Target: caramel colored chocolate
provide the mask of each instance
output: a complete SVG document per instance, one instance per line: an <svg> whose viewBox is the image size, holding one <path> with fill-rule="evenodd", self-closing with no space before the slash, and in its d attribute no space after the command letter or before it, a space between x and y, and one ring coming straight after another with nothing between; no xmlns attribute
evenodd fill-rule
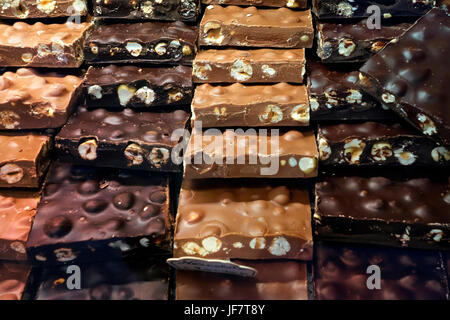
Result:
<svg viewBox="0 0 450 320"><path fill-rule="evenodd" d="M307 0L202 0L202 4L213 5L218 5L216 4L225 5L249 6L276 7L300 8L307 8Z"/></svg>
<svg viewBox="0 0 450 320"><path fill-rule="evenodd" d="M450 180L446 178L434 180L428 178L404 179L395 179L383 177L364 177L350 176L348 177L326 177L320 182L316 183L316 210L314 216L316 234L320 239L378 244L425 249L440 249L449 250L450 244Z"/></svg>
<svg viewBox="0 0 450 320"><path fill-rule="evenodd" d="M2 151L0 154L0 187L17 187L38 188L50 162L50 152L52 145L51 137L44 135L17 133L13 134L5 133L0 133L0 146L2 146Z"/></svg>
<svg viewBox="0 0 450 320"><path fill-rule="evenodd" d="M30 19L43 18L66 17L79 15L80 16L84 16L88 13L87 0L54 0L50 1L46 0L2 0L0 3L0 18L5 19Z"/></svg>
<svg viewBox="0 0 450 320"><path fill-rule="evenodd" d="M23 263L17 263L4 261L0 261L0 300L21 300L23 296L27 282L29 276L31 271L31 266Z"/></svg>
<svg viewBox="0 0 450 320"><path fill-rule="evenodd" d="M303 11L293 11L287 8L273 9L258 9L254 7L243 8L236 6L231 6L223 7L216 5L209 5L206 10L200 25L199 45L253 47L293 48L308 48L312 47L314 32L311 13L309 10Z"/></svg>
<svg viewBox="0 0 450 320"><path fill-rule="evenodd" d="M65 124L69 116L72 112L79 96L79 90L82 80L74 76L64 76L56 73L40 74L31 69L25 68L21 68L14 73L9 71L0 76L0 130L6 130L41 129L50 128L58 128Z"/></svg>
<svg viewBox="0 0 450 320"><path fill-rule="evenodd" d="M302 83L305 70L305 54L304 49L293 49L289 50L271 49L238 50L234 49L229 49L219 50L212 49L200 51L197 55L193 64L193 76L194 82L203 83L232 83L236 82L247 83L293 82L294 83Z"/></svg>
<svg viewBox="0 0 450 320"><path fill-rule="evenodd" d="M320 125L317 136L321 165L392 165L417 166L450 165L450 152L445 146L440 146L433 140L425 136L421 135L411 128L397 123L393 124L377 122L366 122L362 123L351 123L331 125Z"/></svg>
<svg viewBox="0 0 450 320"><path fill-rule="evenodd" d="M25 246L34 218L39 200L39 193L30 191L12 191L0 190L0 260L12 260L27 261L26 247Z"/></svg>
<svg viewBox="0 0 450 320"><path fill-rule="evenodd" d="M227 130L222 133L216 129L202 134L199 130L194 129L184 157L184 176L191 179L208 178L242 178L246 177L265 178L307 178L317 176L318 153L313 132L302 132L294 130L280 133L278 129L261 129L257 130L249 128L245 132L241 129L235 130Z"/></svg>
<svg viewBox="0 0 450 320"><path fill-rule="evenodd" d="M449 13L443 9L433 8L394 42L389 43L383 50L369 59L360 69L359 83L364 89L397 113L426 135L431 137L444 145L450 145L450 114L449 110L450 98L447 84L450 83L449 62L450 42L448 41L450 26Z"/></svg>
<svg viewBox="0 0 450 320"><path fill-rule="evenodd" d="M83 49L84 41L93 24L87 22L78 24L72 22L68 22L64 24L44 24L40 22L32 24L28 24L24 22L17 22L12 25L0 24L0 66L14 66L18 67L22 66L35 67L60 68L77 68L83 63Z"/></svg>
<svg viewBox="0 0 450 320"><path fill-rule="evenodd" d="M224 260L235 259L287 259L310 260L312 256L311 210L308 192L297 188L284 185L249 185L244 186L217 180L212 183L206 180L188 181L184 180L180 195L174 239L174 258L193 257Z"/></svg>
<svg viewBox="0 0 450 320"><path fill-rule="evenodd" d="M239 263L256 269L258 272L255 278L245 278L237 276L190 271L177 271L176 276L176 299L179 300L307 300L308 298L306 263L293 261L266 261L262 262L250 261L239 261Z"/></svg>
<svg viewBox="0 0 450 320"><path fill-rule="evenodd" d="M237 127L241 126L245 127L288 126L305 126L309 125L309 106L307 90L305 86L296 86L283 83L279 83L275 85L260 85L248 86L236 83L228 86L212 86L208 84L201 85L196 88L192 105L192 121L202 121L202 127Z"/></svg>

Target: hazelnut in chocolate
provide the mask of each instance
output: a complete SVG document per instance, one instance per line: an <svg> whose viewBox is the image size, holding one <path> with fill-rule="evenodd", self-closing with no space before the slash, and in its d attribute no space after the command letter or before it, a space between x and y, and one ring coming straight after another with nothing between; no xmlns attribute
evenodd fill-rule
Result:
<svg viewBox="0 0 450 320"><path fill-rule="evenodd" d="M19 0L2 0L0 3L0 19L25 19L48 18L77 16L84 16L88 13L87 0Z"/></svg>

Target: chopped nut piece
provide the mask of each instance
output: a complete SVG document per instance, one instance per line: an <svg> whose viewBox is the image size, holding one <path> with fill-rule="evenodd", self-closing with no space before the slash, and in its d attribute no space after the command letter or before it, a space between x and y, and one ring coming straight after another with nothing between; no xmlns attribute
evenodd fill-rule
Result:
<svg viewBox="0 0 450 320"><path fill-rule="evenodd" d="M392 156L393 154L392 148L390 144L386 142L377 142L372 146L371 153L373 159L377 161L384 161L388 158Z"/></svg>
<svg viewBox="0 0 450 320"><path fill-rule="evenodd" d="M245 81L251 78L252 74L253 74L253 70L250 64L241 59L237 59L232 65L230 70L230 74L232 78L238 81Z"/></svg>
<svg viewBox="0 0 450 320"><path fill-rule="evenodd" d="M134 95L136 91L137 90L133 87L130 87L124 84L123 84L118 87L117 91L120 103L120 105L125 106L126 106L131 99Z"/></svg>
<svg viewBox="0 0 450 320"><path fill-rule="evenodd" d="M159 43L155 46L155 51L158 55L162 55L166 54L167 50L167 44L163 42Z"/></svg>
<svg viewBox="0 0 450 320"><path fill-rule="evenodd" d="M250 241L249 245L251 249L260 249L260 250L265 248L266 242L265 238L261 237L256 237L258 238L254 238Z"/></svg>
<svg viewBox="0 0 450 320"><path fill-rule="evenodd" d="M347 38L339 41L338 47L338 51L340 55L347 57L351 55L354 51L356 49L356 45L351 39L347 39Z"/></svg>
<svg viewBox="0 0 450 320"><path fill-rule="evenodd" d="M24 173L22 168L15 164L10 164L8 163L1 166L0 171L0 179L7 182L9 184L13 184L18 182L22 180Z"/></svg>
<svg viewBox="0 0 450 320"><path fill-rule="evenodd" d="M206 251L211 252L211 253L218 252L220 249L222 245L222 241L219 239L215 237L211 236L202 240L202 244Z"/></svg>
<svg viewBox="0 0 450 320"><path fill-rule="evenodd" d="M419 119L419 124L422 129L423 133L426 135L433 135L437 133L437 130L434 123L430 118L425 115L421 113L418 113L417 116L418 121Z"/></svg>
<svg viewBox="0 0 450 320"><path fill-rule="evenodd" d="M320 137L318 143L319 159L323 161L326 160L330 157L331 153L331 149L326 139L322 137Z"/></svg>
<svg viewBox="0 0 450 320"><path fill-rule="evenodd" d="M205 24L203 29L205 40L207 44L221 44L224 38L224 36L221 32L221 25L218 23L213 22L209 22Z"/></svg>
<svg viewBox="0 0 450 320"><path fill-rule="evenodd" d="M352 164L359 164L360 157L364 150L366 143L359 139L348 139L345 141L344 150L344 154L346 161L347 161Z"/></svg>
<svg viewBox="0 0 450 320"><path fill-rule="evenodd" d="M102 87L101 87L98 85L93 85L88 88L88 94L92 97L90 98L97 99L101 99L102 97Z"/></svg>
<svg viewBox="0 0 450 320"><path fill-rule="evenodd" d="M283 237L278 237L274 238L270 247L269 248L269 252L273 255L278 256L282 256L287 254L291 249L289 242Z"/></svg>
<svg viewBox="0 0 450 320"><path fill-rule="evenodd" d="M449 161L450 159L450 151L444 147L440 146L433 149L431 153L432 159L437 162L441 161L442 160Z"/></svg>
<svg viewBox="0 0 450 320"><path fill-rule="evenodd" d="M416 158L416 157L413 153L405 151L401 148L399 149L394 150L394 154L397 159L399 160L400 164L405 165L409 165L415 162Z"/></svg>
<svg viewBox="0 0 450 320"><path fill-rule="evenodd" d="M90 139L81 143L78 147L78 152L81 158L85 160L95 160L97 157L97 150L98 144L96 140L97 139Z"/></svg>
<svg viewBox="0 0 450 320"><path fill-rule="evenodd" d="M143 47L142 49L142 45L136 42L127 42L126 47L127 50L132 56L137 57L141 54Z"/></svg>
<svg viewBox="0 0 450 320"><path fill-rule="evenodd" d="M307 105L303 104L302 104L294 107L291 112L291 118L296 121L304 123L308 123L310 118L309 115L309 108Z"/></svg>
<svg viewBox="0 0 450 320"><path fill-rule="evenodd" d="M159 168L164 164L166 163L169 157L169 150L165 148L160 148L156 147L151 150L151 151L148 157L149 160L155 167Z"/></svg>
<svg viewBox="0 0 450 320"><path fill-rule="evenodd" d="M128 145L125 150L124 153L125 157L129 160L131 165L140 165L143 163L145 154L144 155L144 150L138 144L134 143Z"/></svg>
<svg viewBox="0 0 450 320"><path fill-rule="evenodd" d="M280 122L283 118L283 113L280 107L275 105L268 105L265 109L265 111L259 116L259 120L264 123L268 122L269 121L271 123L275 123Z"/></svg>
<svg viewBox="0 0 450 320"><path fill-rule="evenodd" d="M146 86L144 86L136 91L135 94L136 97L147 106L152 104L151 103L155 100L156 95L154 91Z"/></svg>

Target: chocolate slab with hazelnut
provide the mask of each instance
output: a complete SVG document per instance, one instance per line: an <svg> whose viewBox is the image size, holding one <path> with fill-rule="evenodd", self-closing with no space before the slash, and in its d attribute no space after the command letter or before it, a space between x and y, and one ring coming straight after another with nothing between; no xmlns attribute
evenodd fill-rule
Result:
<svg viewBox="0 0 450 320"><path fill-rule="evenodd" d="M208 84L201 85L196 88L192 105L192 121L202 121L202 127L256 127L279 126L309 126L309 106L307 90L305 86L280 83L273 85L244 85L236 83L228 86L212 86Z"/></svg>
<svg viewBox="0 0 450 320"><path fill-rule="evenodd" d="M221 50L211 49L200 51L196 56L193 63L193 81L199 83L272 83L281 82L302 83L305 70L305 53L304 49L262 49L248 50L226 49Z"/></svg>
<svg viewBox="0 0 450 320"><path fill-rule="evenodd" d="M312 258L313 242L311 226L311 211L309 197L307 191L289 184L278 183L272 184L236 181L226 181L217 179L212 181L204 180L184 180L181 190L174 239L174 259L195 257L204 260L206 271L208 267L208 259L223 260L224 265L231 259L267 260L278 259L310 260ZM176 265L179 269L183 269L183 264Z"/></svg>
<svg viewBox="0 0 450 320"><path fill-rule="evenodd" d="M308 2L307 0L249 0L202 0L202 3L208 5L218 5L216 4L225 5L250 6L273 7L285 7L294 9L301 8L307 8Z"/></svg>
<svg viewBox="0 0 450 320"><path fill-rule="evenodd" d="M2 147L2 151L0 154L0 187L5 187L10 188L14 187L27 188L39 188L41 181L45 174L50 163L50 151L52 147L52 140L50 136L30 133L0 133L0 144Z"/></svg>
<svg viewBox="0 0 450 320"><path fill-rule="evenodd" d="M2 0L0 3L0 18L5 19L25 19L48 18L77 16L84 16L88 14L87 1L88 0L21 0Z"/></svg>
<svg viewBox="0 0 450 320"><path fill-rule="evenodd" d="M313 43L314 32L311 13L309 10L303 11L294 11L286 8L274 9L258 9L255 7L250 7L244 8L236 6L232 6L222 7L218 5L209 5L206 9L200 25L200 31L199 44L202 46L226 46L249 47L284 48L311 48Z"/></svg>
<svg viewBox="0 0 450 320"><path fill-rule="evenodd" d="M26 68L21 68L14 72L7 71L0 76L0 130L48 129L51 128L58 128L65 124L68 118L72 112L77 101L81 90L79 90L82 81L80 78L70 75L66 76L56 73L43 73L41 74L34 70Z"/></svg>
<svg viewBox="0 0 450 320"><path fill-rule="evenodd" d="M122 111L108 111L104 109L97 109L89 111L82 107L79 112L69 119L68 123L64 126L56 137L55 142L59 158L65 161L95 166L156 171L179 172L181 168L180 164L173 163L171 155L172 150L180 142L172 140L172 133L178 129L184 129L189 116L184 110L162 113L136 112L126 108Z"/></svg>

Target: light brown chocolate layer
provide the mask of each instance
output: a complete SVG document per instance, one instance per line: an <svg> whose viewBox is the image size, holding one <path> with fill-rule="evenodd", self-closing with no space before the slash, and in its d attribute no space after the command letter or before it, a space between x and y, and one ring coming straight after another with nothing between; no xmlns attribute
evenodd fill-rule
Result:
<svg viewBox="0 0 450 320"><path fill-rule="evenodd" d="M191 257L226 260L233 259L287 259L310 260L312 256L311 208L307 191L295 187L283 185L242 185L217 180L213 183L203 180L190 181L186 179L181 189L174 240L174 258Z"/></svg>
<svg viewBox="0 0 450 320"><path fill-rule="evenodd" d="M285 82L302 83L305 70L305 54L304 49L293 49L289 50L271 49L240 50L232 49L218 50L212 49L198 52L193 64L193 78L194 82L203 83L233 83L237 82L248 83L258 83Z"/></svg>
<svg viewBox="0 0 450 320"><path fill-rule="evenodd" d="M216 5L209 5L206 10L200 25L200 32L199 45L226 46L288 48L311 48L313 42L314 30L312 24L312 17L310 10L302 11L293 11L287 8L273 9L258 9L255 7L250 7L244 8L236 6L223 7Z"/></svg>
<svg viewBox="0 0 450 320"><path fill-rule="evenodd" d="M202 3L207 5L211 4L215 5L217 4L228 5L251 6L275 7L301 8L307 8L307 0L202 0Z"/></svg>
<svg viewBox="0 0 450 320"><path fill-rule="evenodd" d="M79 95L79 90L82 80L74 76L66 76L54 73L44 74L39 74L34 70L25 68L21 68L14 72L6 72L0 76L0 130L38 129L47 128L57 128L64 125L74 106Z"/></svg>
<svg viewBox="0 0 450 320"><path fill-rule="evenodd" d="M28 24L24 22L17 22L12 25L0 24L0 66L14 66L19 67L23 66L36 67L61 68L77 68L83 63L83 49L84 41L93 24L87 22L78 24L72 22L68 22L64 24L44 24L40 22L32 24Z"/></svg>
<svg viewBox="0 0 450 320"><path fill-rule="evenodd" d="M19 0L2 0L0 3L0 18L5 19L28 19L43 18L66 17L79 15L80 16L85 16L88 12L86 0Z"/></svg>
<svg viewBox="0 0 450 320"><path fill-rule="evenodd" d="M0 136L0 146L2 146L2 151L0 154L0 187L19 187L38 188L42 178L45 173L50 161L50 151L52 144L51 138L45 135L29 134L20 133L12 134L2 133Z"/></svg>
<svg viewBox="0 0 450 320"><path fill-rule="evenodd" d="M202 121L203 127L255 127L278 126L305 126L309 125L309 107L307 90L305 86L297 86L284 83L279 83L275 85L259 85L247 86L237 83L227 86L212 86L208 84L197 86L192 104L192 121Z"/></svg>
<svg viewBox="0 0 450 320"><path fill-rule="evenodd" d="M198 129L194 129L184 157L184 176L191 179L210 178L243 178L247 177L264 178L307 178L317 176L317 168L318 152L313 131L302 132L293 130L286 132L278 132L278 129L267 129L227 130L221 133L218 129L206 131L202 134Z"/></svg>

